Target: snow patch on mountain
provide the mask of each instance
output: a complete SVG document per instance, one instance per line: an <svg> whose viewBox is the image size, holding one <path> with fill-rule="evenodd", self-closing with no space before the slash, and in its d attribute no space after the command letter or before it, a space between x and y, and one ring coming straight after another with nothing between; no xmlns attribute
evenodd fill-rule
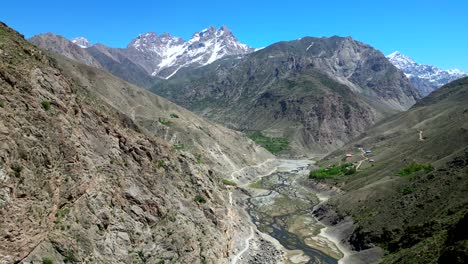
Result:
<svg viewBox="0 0 468 264"><path fill-rule="evenodd" d="M209 27L199 32L196 32L188 41L184 41L182 38L174 37L167 33L158 36L155 32L150 32L140 35L129 44L127 48L136 50L153 58L157 63L153 70L151 75L166 78L170 78L179 70L184 67L198 67L207 65L227 56L240 55L244 55L255 51L254 49L238 41L238 40L226 26L223 26L218 29L214 27ZM167 70L161 73L164 69L174 69L169 75Z"/></svg>
<svg viewBox="0 0 468 264"><path fill-rule="evenodd" d="M416 62L411 58L397 51L386 56L390 62L398 68L402 70L405 74L420 91L422 95L426 95L434 90L439 88L444 85L452 81L468 75L468 73L462 71L458 69L445 70L431 65L420 64Z"/></svg>
<svg viewBox="0 0 468 264"><path fill-rule="evenodd" d="M72 38L71 42L77 45L82 48L87 48L92 46L92 45L86 38L82 37L77 37L73 39Z"/></svg>

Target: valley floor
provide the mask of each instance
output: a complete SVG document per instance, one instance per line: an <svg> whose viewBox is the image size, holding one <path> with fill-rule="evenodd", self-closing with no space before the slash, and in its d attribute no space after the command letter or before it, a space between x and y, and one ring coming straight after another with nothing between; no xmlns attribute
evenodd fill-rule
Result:
<svg viewBox="0 0 468 264"><path fill-rule="evenodd" d="M313 213L316 208L333 196L339 195L341 191L336 188L313 182L307 178L309 170L314 167L314 162L309 160L288 160L284 159L276 162L270 170L263 168L270 173L256 177L240 185L237 190L229 194L233 206L238 205L244 209L251 221L250 232L246 232L244 238L238 242L240 248L231 259L231 263L359 263L373 263L378 256L378 252L369 258L370 262L363 261L355 257L356 253L351 251L342 241L353 227L352 219L347 219L334 226L327 226L320 222Z"/></svg>

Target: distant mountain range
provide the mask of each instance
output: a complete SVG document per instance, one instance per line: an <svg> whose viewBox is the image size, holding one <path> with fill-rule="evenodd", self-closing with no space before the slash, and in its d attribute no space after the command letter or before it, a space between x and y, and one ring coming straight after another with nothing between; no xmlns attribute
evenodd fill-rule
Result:
<svg viewBox="0 0 468 264"><path fill-rule="evenodd" d="M468 75L468 73L462 71L457 69L445 70L439 68L435 66L429 65L419 64L409 57L404 55L397 51L387 56L388 59L398 68L402 70L412 83L420 92L424 96L428 95L428 94L446 84L452 81Z"/></svg>
<svg viewBox="0 0 468 264"><path fill-rule="evenodd" d="M421 97L402 72L390 63L383 54L366 44L347 37L320 38L306 37L292 41L279 42L240 58L227 57L204 67L195 69L184 69L168 80L160 80L150 89L157 93L193 111L232 128L248 132L259 131L271 137L284 137L290 142L290 151L294 153L320 152L325 153L342 145L347 141L365 131L368 127L384 117L409 108Z"/></svg>
<svg viewBox="0 0 468 264"><path fill-rule="evenodd" d="M374 123L391 114L408 109L421 97L402 72L390 63L383 54L370 46L347 37L314 38L306 37L293 41L275 43L260 50L255 50L240 42L225 25L218 29L211 27L196 33L187 41L166 33L161 35L151 32L142 34L131 41L126 48L110 48L100 44L90 45L86 39L81 37L70 41L50 33L33 37L29 40L39 46L93 66L104 69L125 80L151 90L195 112L232 128L247 132L261 132L270 137L282 137L290 143L289 153L299 154L311 151L325 153L335 149L361 133Z"/></svg>
<svg viewBox="0 0 468 264"><path fill-rule="evenodd" d="M85 37L79 37L69 41L62 37L51 33L37 35L31 38L31 42L39 46L93 66L105 69L126 80L147 87L151 82L151 76L167 79L171 77L182 68L204 66L227 56L241 56L253 52L254 49L240 42L225 25L217 29L212 26L193 34L192 38L187 41L166 33L159 35L154 32L149 32L138 36L130 42L126 48L113 48L100 44L92 45ZM71 47L71 45L79 46L81 50Z"/></svg>
<svg viewBox="0 0 468 264"><path fill-rule="evenodd" d="M51 33L37 35L29 40L39 46L92 66L104 69L128 81L144 87L151 87L154 81L152 77L168 79L175 75L178 71L184 68L195 68L205 66L225 57L234 56L243 56L257 50L240 42L226 26L222 26L218 29L212 26L194 34L188 41L165 32L159 35L154 32L141 34L129 42L126 48L113 48L100 44L93 45L84 37L78 37L70 40ZM446 70L430 65L419 64L409 57L397 51L385 57L394 65L404 72L406 76L417 89L422 96L426 95L451 81L468 75L467 73L457 69ZM76 46L82 48L77 50Z"/></svg>

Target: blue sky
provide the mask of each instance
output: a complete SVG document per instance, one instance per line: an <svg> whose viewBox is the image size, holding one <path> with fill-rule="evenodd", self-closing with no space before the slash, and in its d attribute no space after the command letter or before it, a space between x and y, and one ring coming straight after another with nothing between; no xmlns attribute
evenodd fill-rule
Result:
<svg viewBox="0 0 468 264"><path fill-rule="evenodd" d="M71 38L78 36L84 36L94 43L98 42L115 47L124 47L138 34L150 31L161 33L166 32L188 39L195 32L212 25L219 27L225 23L241 41L253 47L261 47L283 40L291 40L306 36L349 36L369 44L387 54L397 50L413 58L418 62L432 64L445 68L459 68L468 72L468 1L458 0L435 1L403 0L386 1L372 0L352 0L344 1L322 0L272 1L258 0L214 1L204 0L192 1L188 0L148 1L137 0L127 1L100 1L96 0L64 1L17 0L3 1L0 13L0 20L29 37L39 33L52 32Z"/></svg>

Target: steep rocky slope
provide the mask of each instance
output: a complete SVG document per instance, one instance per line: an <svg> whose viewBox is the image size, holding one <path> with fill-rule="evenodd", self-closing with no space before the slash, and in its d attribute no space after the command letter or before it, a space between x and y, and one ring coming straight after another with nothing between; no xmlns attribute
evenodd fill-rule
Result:
<svg viewBox="0 0 468 264"><path fill-rule="evenodd" d="M226 175L247 165L253 165L274 157L268 152L256 145L243 134L226 128L196 115L144 89L137 87L119 79L103 70L98 70L71 60L66 59L59 55L48 54L56 59L57 65L66 75L71 77L83 87L92 87L93 91L109 104L128 116L135 122L149 132L157 135L172 144L199 157L200 161L208 165L212 169L222 174Z"/></svg>
<svg viewBox="0 0 468 264"><path fill-rule="evenodd" d="M423 96L427 95L433 91L450 82L468 75L468 73L462 71L457 69L448 70L444 70L434 66L430 65L419 64L409 57L397 51L388 55L387 57L397 68L401 69L410 80L414 86L418 89Z"/></svg>
<svg viewBox="0 0 468 264"><path fill-rule="evenodd" d="M4 25L0 24L0 181L0 262L5 263L52 263L74 262L93 263L161 263L166 262L189 263L227 263L236 245L233 239L244 226L235 211L228 206L227 192L220 182L225 175L220 172L224 164L230 163L231 168L247 165L238 160L224 160L227 154L220 152L221 158L196 152L208 137L226 138L224 145L219 142L221 150L232 141L236 146L231 148L245 154L245 159L255 156L254 152L269 157L263 150L257 149L241 135L209 123L170 103L93 68L75 64L63 58L52 59L26 41L18 34ZM152 113L165 118L172 113L178 116L170 129L164 130L157 125L145 126ZM154 123L169 125L166 119L153 119ZM147 112L135 109L142 106L154 109ZM205 162L222 163L212 169ZM166 134L174 138L173 142L166 140Z"/></svg>
<svg viewBox="0 0 468 264"><path fill-rule="evenodd" d="M30 41L36 45L40 47L47 47L47 49L51 51L62 55L74 60L79 61L85 64L99 68L102 68L101 64L94 58L83 48L69 40L61 36L56 35L52 33L48 33L46 34L38 35L31 38Z"/></svg>
<svg viewBox="0 0 468 264"><path fill-rule="evenodd" d="M350 139L362 133L368 127L385 116L409 108L420 97L401 71L397 69L378 51L367 45L349 38L334 37L328 38L307 38L294 41L278 43L244 57L223 59L205 67L193 70L183 69L167 81L160 81L152 88L154 92L209 118L233 128L244 131L261 131L270 136L287 138L291 143L290 151L294 153L325 153L342 145Z"/></svg>
<svg viewBox="0 0 468 264"><path fill-rule="evenodd" d="M341 163L345 153L362 153L356 148L361 147L374 151L366 157L358 154L347 162L363 163L354 175L328 179L346 191L345 195L331 201L328 210L337 210L340 215L352 215L359 225L349 240L355 249L365 249L375 243L386 249L387 253L383 263L464 263L468 256L468 232L460 227L466 225L468 202L466 192L468 184L468 77L453 82L432 93L423 99L408 111L394 116L374 127L339 151L332 153L321 162L322 166Z"/></svg>
<svg viewBox="0 0 468 264"><path fill-rule="evenodd" d="M84 48L61 36L50 33L33 36L29 41L36 45L45 49L93 67L104 69L121 78L137 85L146 87L151 85L154 81L152 77L147 73L145 69L141 66L128 59L124 51L120 49L111 49L101 44L97 44L88 48Z"/></svg>

